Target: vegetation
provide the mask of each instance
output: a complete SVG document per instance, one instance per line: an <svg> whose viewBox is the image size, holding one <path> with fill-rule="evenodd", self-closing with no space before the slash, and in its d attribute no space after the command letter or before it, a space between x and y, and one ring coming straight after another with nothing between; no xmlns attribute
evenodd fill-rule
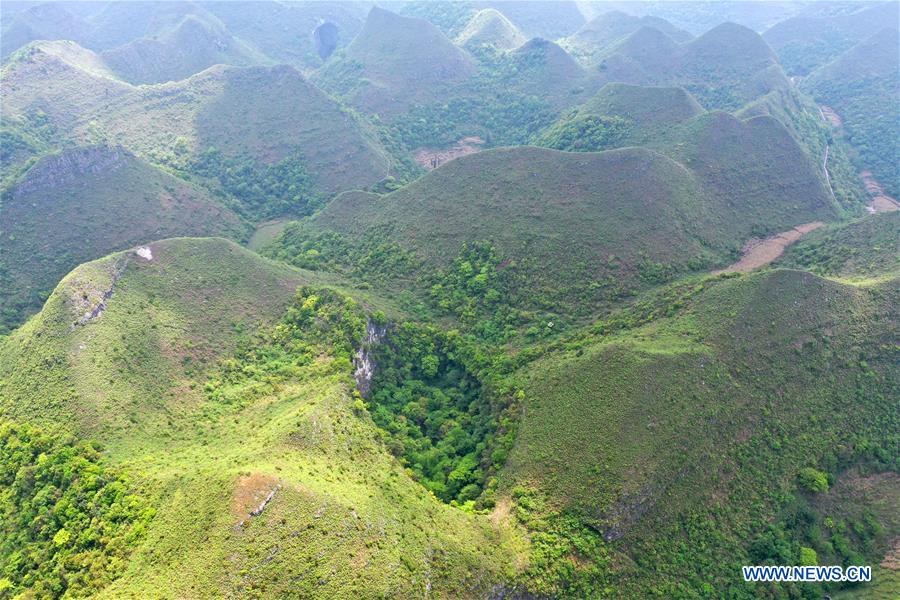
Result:
<svg viewBox="0 0 900 600"><path fill-rule="evenodd" d="M882 278L895 275L900 271L900 242L896 233L900 225L900 213L893 212L869 216L860 220L827 228L811 234L789 249L779 263L785 266L805 269L820 275L855 280Z"/></svg>
<svg viewBox="0 0 900 600"><path fill-rule="evenodd" d="M0 214L0 233L3 249L0 259L0 331L8 331L38 310L52 289L67 272L82 262L101 257L111 252L151 242L160 236L197 235L219 235L241 240L247 236L247 225L235 212L200 188L165 173L121 148L94 145L43 157L2 195L3 210Z"/></svg>
<svg viewBox="0 0 900 600"><path fill-rule="evenodd" d="M52 598L88 596L94 594L123 573L129 555L145 534L155 512L144 497L137 493L128 477L105 464L101 457L101 446L87 442L78 442L71 437L56 431L44 431L34 427L0 421L0 483L4 489L0 497L0 510L3 525L0 529L0 593L7 597L28 596Z"/></svg>
<svg viewBox="0 0 900 600"><path fill-rule="evenodd" d="M629 123L620 117L610 117L590 115L579 115L576 111L563 120L556 123L544 130L535 139L535 145L566 151L595 152L618 147L628 131Z"/></svg>
<svg viewBox="0 0 900 600"><path fill-rule="evenodd" d="M842 54L832 62L811 73L802 86L818 101L832 108L841 117L847 140L858 152L857 166L861 170L870 170L889 195L900 196L900 179L896 167L896 158L900 153L900 110L892 100L896 95L896 75L900 68L900 60L896 51L900 38L897 29L888 28L882 30Z"/></svg>

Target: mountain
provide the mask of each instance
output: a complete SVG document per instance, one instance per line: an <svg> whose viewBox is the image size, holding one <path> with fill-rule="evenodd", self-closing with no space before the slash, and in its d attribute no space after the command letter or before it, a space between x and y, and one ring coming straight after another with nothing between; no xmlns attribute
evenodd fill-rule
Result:
<svg viewBox="0 0 900 600"><path fill-rule="evenodd" d="M854 281L869 281L893 277L900 271L900 237L896 234L900 226L900 211L871 215L859 220L838 224L813 232L788 249L778 264L786 267L807 270L823 276Z"/></svg>
<svg viewBox="0 0 900 600"><path fill-rule="evenodd" d="M3 274L0 292L2 299L4 328L17 324L26 316L36 311L60 278L77 265L118 250L174 235L223 235L239 239L247 235L247 226L235 213L212 198L206 191L171 176L118 147L94 146L71 149L43 157L3 194L0 228L3 248L0 270Z"/></svg>
<svg viewBox="0 0 900 600"><path fill-rule="evenodd" d="M585 63L590 64L607 49L643 27L651 28L665 33L669 38L680 43L688 42L693 36L689 33L660 18L651 16L638 17L619 11L611 11L596 17L587 23L576 32L560 41L561 46Z"/></svg>
<svg viewBox="0 0 900 600"><path fill-rule="evenodd" d="M806 75L817 67L832 61L843 52L886 27L895 27L900 19L900 9L895 2L879 2L874 4L861 4L858 9L848 13L818 16L807 14L788 19L774 25L763 33L764 40L778 53L781 63L790 75Z"/></svg>
<svg viewBox="0 0 900 600"><path fill-rule="evenodd" d="M538 98L555 108L568 107L596 89L596 85L576 60L556 43L539 38L533 38L504 57L500 72L507 71L506 88L516 90L525 95Z"/></svg>
<svg viewBox="0 0 900 600"><path fill-rule="evenodd" d="M596 151L627 146L647 144L657 137L665 137L673 126L698 116L705 112L696 100L682 88L648 87L616 83L609 83L586 102L566 113L536 136L534 142L539 146L571 151Z"/></svg>
<svg viewBox="0 0 900 600"><path fill-rule="evenodd" d="M475 71L474 60L463 50L454 45L440 30L424 19L401 16L373 6L362 29L340 56L335 56L315 75L315 81L329 91L345 97L354 107L388 117L404 111L413 105L440 100L450 87L471 77Z"/></svg>
<svg viewBox="0 0 900 600"><path fill-rule="evenodd" d="M540 300L558 314L570 315L605 306L652 283L727 260L761 227L780 232L796 224L833 218L836 210L819 174L783 127L768 116L743 122L725 113L708 113L684 123L665 145L670 156L645 148L627 148L597 153L570 153L527 147L483 151L448 162L403 189L384 196L356 193L340 195L310 220L309 228L340 234L352 248L374 238L387 241L410 253L426 273L448 268L464 243L490 241L503 264L512 264L510 297L517 296L526 304ZM335 248L317 247L320 253L336 252Z"/></svg>
<svg viewBox="0 0 900 600"><path fill-rule="evenodd" d="M0 408L5 419L27 420L105 444L104 458L117 472L133 473L129 502L153 507L144 526L120 544L118 559L127 564L101 592L109 597L160 595L204 597L239 595L261 590L276 597L299 594L323 597L410 596L427 586L438 597L482 597L512 577L527 543L521 534L500 522L443 504L416 482L386 448L354 389L353 372L348 356L297 331L290 353L305 347L316 355L279 364L257 363L241 349L241 332L247 332L277 355L276 324L283 332L308 296L294 295L297 285L322 285L322 278L272 263L223 239L178 239L153 242L141 253L126 251L79 267L62 280L40 314L0 344ZM320 302L322 318L336 293L318 287L306 310ZM86 584L78 565L70 565L64 585ZM14 587L22 574L9 568ZM95 527L104 522L94 511Z"/></svg>
<svg viewBox="0 0 900 600"><path fill-rule="evenodd" d="M642 27L608 52L598 65L599 76L603 82L620 82L644 85L675 85L683 87L693 94L705 107L734 110L752 100L775 90L788 89L790 84L779 66L775 54L755 32L736 24L725 23L684 44L678 44L662 32L652 28Z"/></svg>
<svg viewBox="0 0 900 600"><path fill-rule="evenodd" d="M501 477L500 496L555 503L564 514L576 515L602 535L604 542L592 555L609 566L603 583L614 598L677 597L712 590L715 597L756 597L761 587L737 581L732 574L740 565L800 561L801 547L816 553L821 564L871 560L889 551L892 532L897 525L890 507L896 495L896 477L891 472L891 424L897 420L892 400L900 384L889 348L898 290L896 278L878 286L855 287L825 280L805 272L777 270L729 279L687 283L610 319L521 370L514 385L526 391L516 441ZM841 524L859 523L857 532L840 533ZM804 472L819 477L819 484L804 483ZM873 525L864 525L862 514L870 514ZM863 492L867 485L879 489L871 495ZM874 554L864 560L867 545ZM824 412L834 418L817 419Z"/></svg>
<svg viewBox="0 0 900 600"><path fill-rule="evenodd" d="M84 68L85 59L78 62L53 51L60 43L38 43L22 50L3 68L2 81L6 92L3 107L4 123L38 132L54 145L103 141L120 145L155 163L219 178L242 163L244 170L293 169L296 175L270 173L281 181L304 172L296 192L274 190L265 194L291 205L293 194L327 194L371 185L386 176L391 164L388 156L370 129L289 66L244 68L217 66L183 81L151 86L132 86ZM66 56L97 56L83 49ZM267 201L257 195L248 201L256 206ZM240 188L240 181L226 181L222 184ZM75 45L62 43L69 51Z"/></svg>
<svg viewBox="0 0 900 600"><path fill-rule="evenodd" d="M251 0L247 1L210 2L202 5L221 20L232 34L257 49L274 62L291 64L304 72L319 67L334 49L346 46L361 30L366 14L367 7L363 4L328 1L293 3ZM321 45L321 32L331 29L334 46L322 55L326 48Z"/></svg>
<svg viewBox="0 0 900 600"><path fill-rule="evenodd" d="M88 37L90 28L84 20L68 11L62 3L47 3L32 6L14 14L11 19L2 26L2 42L0 42L0 54L4 60L16 50L35 40L66 40L83 41Z"/></svg>
<svg viewBox="0 0 900 600"><path fill-rule="evenodd" d="M479 48L483 46L489 46L501 50L509 50L519 47L527 41L526 37L499 11L492 9L484 9L475 13L455 39L456 43L470 50Z"/></svg>
<svg viewBox="0 0 900 600"><path fill-rule="evenodd" d="M113 49L106 51L102 54L104 61L124 80L134 84L159 83L184 79L217 64L244 66L266 64L271 61L235 38L225 28L212 26L193 16L188 16L173 30L157 38L140 38Z"/></svg>
<svg viewBox="0 0 900 600"><path fill-rule="evenodd" d="M881 30L848 50L829 63L817 69L801 82L801 87L820 103L828 106L839 115L847 140L858 150L860 170L870 170L884 186L889 195L900 197L900 175L897 171L897 159L900 155L900 108L895 101L900 84L900 59L896 50L900 45L900 31L892 27Z"/></svg>
<svg viewBox="0 0 900 600"><path fill-rule="evenodd" d="M569 0L553 1L541 0L504 0L500 1L478 1L473 3L476 8L492 8L502 13L528 37L538 37L553 40L570 35L586 22L577 2Z"/></svg>

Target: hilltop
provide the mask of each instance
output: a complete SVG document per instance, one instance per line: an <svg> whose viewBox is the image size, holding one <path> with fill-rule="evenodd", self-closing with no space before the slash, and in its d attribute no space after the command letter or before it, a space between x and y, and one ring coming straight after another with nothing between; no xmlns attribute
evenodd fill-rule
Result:
<svg viewBox="0 0 900 600"><path fill-rule="evenodd" d="M561 46L580 60L587 64L591 64L608 49L628 36L644 27L651 28L664 33L674 41L681 43L691 40L693 36L689 33L674 26L666 20L649 15L640 17L634 16L620 11L610 11L596 17L587 23L577 31L559 42Z"/></svg>
<svg viewBox="0 0 900 600"><path fill-rule="evenodd" d="M529 147L490 150L455 159L400 190L384 196L356 193L339 196L308 223L313 230L338 232L352 248L374 237L395 244L421 262L423 273L448 268L464 243L490 241L500 262L510 265L508 302L553 306L553 312L571 314L612 303L651 284L727 260L751 236L788 229L796 224L835 217L835 208L817 173L787 132L772 118L758 118L744 123L722 112L697 117L684 125L672 159L658 152L635 147L596 153L569 153ZM287 242L286 250L306 236L326 261L337 248L315 245L315 235L298 233Z"/></svg>
<svg viewBox="0 0 900 600"><path fill-rule="evenodd" d="M834 225L812 233L790 248L778 263L783 266L811 271L820 275L854 281L863 281L896 277L900 274L900 236L896 235L900 227L900 211L879 214L875 214L856 221Z"/></svg>
<svg viewBox="0 0 900 600"><path fill-rule="evenodd" d="M777 23L763 33L763 38L778 53L781 63L790 75L806 75L817 67L832 61L845 51L886 27L896 27L900 17L900 10L896 2L879 2L873 5L861 5L859 9L846 14L828 15L803 14Z"/></svg>
<svg viewBox="0 0 900 600"><path fill-rule="evenodd" d="M134 84L159 83L184 79L214 65L221 64L240 66L263 65L270 62L267 58L239 41L223 27L204 21L190 14L172 30L156 38L140 38L102 53L103 60L124 80Z"/></svg>
<svg viewBox="0 0 900 600"><path fill-rule="evenodd" d="M503 58L500 68L500 73L507 73L504 83L507 89L513 89L528 96L540 98L552 107L557 109L570 106L585 97L597 87L585 69L581 67L575 59L556 43L539 38L534 38L511 52Z"/></svg>
<svg viewBox="0 0 900 600"><path fill-rule="evenodd" d="M518 47L528 41L522 32L500 12L493 9L484 9L475 13L456 37L454 42L470 50L488 46L501 50L510 50Z"/></svg>
<svg viewBox="0 0 900 600"><path fill-rule="evenodd" d="M689 42L679 44L657 29L643 27L609 50L602 58L597 67L600 79L605 82L622 82L643 85L674 85L683 87L693 94L706 108L734 110L755 99L775 90L788 89L790 84L779 66L775 55L758 34L742 26L725 22Z"/></svg>
<svg viewBox="0 0 900 600"><path fill-rule="evenodd" d="M596 151L648 143L655 137L666 137L671 127L700 115L705 112L696 100L682 88L648 87L616 83L609 83L586 102L565 114L535 137L533 142L537 145L562 150Z"/></svg>
<svg viewBox="0 0 900 600"><path fill-rule="evenodd" d="M64 40L85 41L89 33L89 25L81 18L67 10L61 3L45 3L28 7L12 16L2 27L2 44L0 44L0 55L4 60L15 51L29 43L36 40Z"/></svg>
<svg viewBox="0 0 900 600"><path fill-rule="evenodd" d="M895 100L900 89L900 59L896 50L900 45L900 31L892 27L881 30L848 50L829 63L817 69L801 82L801 87L820 103L828 106L838 114L848 142L857 149L859 170L870 170L891 196L900 197L900 175L897 171L897 160L900 155L900 107Z"/></svg>
<svg viewBox="0 0 900 600"><path fill-rule="evenodd" d="M480 0L474 3L476 7L492 8L502 13L528 37L538 37L550 40L554 40L571 34L585 23L585 19L577 3L571 0L565 0L550 2L537 2L517 0L507 1L488 1Z"/></svg>
<svg viewBox="0 0 900 600"><path fill-rule="evenodd" d="M36 43L22 50L5 66L2 75L5 92L3 115L5 124L35 133L52 146L103 141L119 144L149 161L179 170L222 179L230 171L265 179L267 170L280 170L279 182L296 185L296 191L278 190L267 193L274 203L270 210L258 206L268 201L254 196L244 181L226 181L221 183L257 212L306 212L313 196L371 185L387 175L392 161L369 127L322 92L291 67L214 67L183 81L150 86L133 86L83 67L97 55L68 43ZM61 46L67 50L64 56L54 50Z"/></svg>
<svg viewBox="0 0 900 600"><path fill-rule="evenodd" d="M414 104L439 100L449 87L472 76L475 71L474 60L463 50L455 45L436 27L424 19L401 16L373 6L361 31L341 53L337 54L316 73L314 80L328 91L346 98L354 107L386 117L398 114Z"/></svg>
<svg viewBox="0 0 900 600"><path fill-rule="evenodd" d="M512 578L524 541L509 527L440 503L412 479L387 450L365 409L354 405L352 368L347 354L321 340L296 314L306 297L293 295L297 284L320 284L318 277L277 265L223 240L175 239L152 243L145 254L121 253L80 267L63 279L39 315L0 344L0 407L4 418L27 418L105 444L104 459L117 469L140 474L131 497L153 507L152 519L121 548L128 566L100 597L157 594L210 597L264 590L275 595L301 593L329 597L412 594L427 585L436 597L479 597ZM328 319L330 293L322 289L304 308L315 307L317 319ZM267 350L267 359L241 349L241 331ZM284 333L297 326L290 347L281 346L273 328L278 323Z"/></svg>
<svg viewBox="0 0 900 600"><path fill-rule="evenodd" d="M0 227L3 251L0 266L4 329L20 323L25 317L39 309L47 295L65 274L80 263L103 256L111 252L174 235L223 235L239 239L248 235L247 226L236 214L198 187L175 178L119 147L94 146L70 149L43 157L3 194Z"/></svg>

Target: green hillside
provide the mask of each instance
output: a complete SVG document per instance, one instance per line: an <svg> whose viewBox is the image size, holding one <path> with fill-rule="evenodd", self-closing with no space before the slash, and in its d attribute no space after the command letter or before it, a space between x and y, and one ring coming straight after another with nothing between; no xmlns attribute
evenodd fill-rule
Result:
<svg viewBox="0 0 900 600"><path fill-rule="evenodd" d="M474 14L455 38L455 43L471 50L485 46L489 46L501 50L509 50L519 47L527 41L526 37L499 11L492 9L483 9Z"/></svg>
<svg viewBox="0 0 900 600"><path fill-rule="evenodd" d="M758 34L744 27L731 23L724 23L686 43L678 44L664 33L653 28L643 27L607 52L597 67L600 78L605 82L622 82L643 85L674 85L683 87L690 92L708 109L735 110L754 99L774 90L787 89L790 84L779 66L775 55Z"/></svg>
<svg viewBox="0 0 900 600"><path fill-rule="evenodd" d="M689 41L693 36L687 32L678 28L661 18L650 16L639 17L619 11L610 11L596 17L587 23L576 32L560 41L560 45L586 64L590 64L606 50L626 37L643 27L653 28L664 33L673 40L681 43Z"/></svg>
<svg viewBox="0 0 900 600"><path fill-rule="evenodd" d="M779 263L790 268L800 268L825 276L854 281L884 278L900 274L900 212L876 214L857 221L832 226L812 233L789 249Z"/></svg>
<svg viewBox="0 0 900 600"><path fill-rule="evenodd" d="M641 289L685 273L730 261L747 238L785 230L796 224L833 218L836 210L817 172L781 125L769 117L742 122L724 113L710 113L687 122L679 132L672 159L652 150L632 148L596 153L568 153L529 147L485 151L451 161L404 188L384 196L357 193L341 195L304 225L288 229L270 251L275 256L314 268L339 268L359 275L360 260L386 265L381 276L407 278L427 286L435 269L447 270L465 243L490 242L503 271L504 302L557 316L561 323L589 308L606 308ZM338 233L338 240L329 238L327 232ZM315 251L316 260L308 260L309 251Z"/></svg>
<svg viewBox="0 0 900 600"><path fill-rule="evenodd" d="M801 547L812 548L821 564L873 564L880 561L898 527L889 499L880 505L862 491L852 492L855 481L897 468L896 353L890 342L897 298L896 280L875 288L857 288L826 281L806 273L785 270L685 284L609 319L519 374L517 383L526 391L516 442L500 480L501 493L533 504L536 498L564 514L574 514L601 533L606 544L593 556L611 567L605 576L592 583L613 597L790 597L798 588L743 584L737 575L740 564L799 564ZM805 467L824 472L826 492L805 490L800 473ZM897 488L885 480L884 493L895 494Z"/></svg>
<svg viewBox="0 0 900 600"><path fill-rule="evenodd" d="M159 83L184 79L218 63L239 66L264 65L272 61L234 37L223 27L204 22L192 15L185 18L175 29L155 38L141 38L102 53L103 59L122 79L134 84Z"/></svg>
<svg viewBox="0 0 900 600"><path fill-rule="evenodd" d="M439 29L424 19L401 16L373 6L361 31L343 51L334 55L315 75L314 80L325 89L344 98L354 107L386 117L398 114L414 104L440 100L450 87L472 76L475 71L474 60L463 50L454 45Z"/></svg>
<svg viewBox="0 0 900 600"><path fill-rule="evenodd" d="M214 179L252 215L308 212L317 196L372 185L387 175L392 163L370 128L314 86L289 66L241 68L218 66L183 81L151 86L133 86L98 74L91 59L96 55L67 43L39 43L22 50L4 68L2 77L5 93L3 108L4 124L28 132L59 148L71 143L107 143L120 145L151 162L187 173ZM55 51L62 45L66 53Z"/></svg>
<svg viewBox="0 0 900 600"><path fill-rule="evenodd" d="M28 315L37 311L58 281L75 266L115 251L174 235L223 235L237 239L246 237L248 227L233 211L218 202L202 189L172 177L119 147L94 146L73 149L43 157L3 194L0 221L2 251L0 255L0 303L3 307L2 321L4 329L18 324Z"/></svg>
<svg viewBox="0 0 900 600"><path fill-rule="evenodd" d="M606 85L585 103L565 114L549 127L544 129L534 140L536 145L568 151L597 151L619 147L645 144L657 137L666 135L671 127L702 114L704 110L690 94L681 88L647 87L613 83Z"/></svg>
<svg viewBox="0 0 900 600"><path fill-rule="evenodd" d="M106 447L103 460L131 475L131 490L156 513L120 550L128 556L127 566L99 597L145 596L212 597L232 595L345 597L375 595L408 596L428 587L433 598L481 597L514 575L519 553L527 549L519 535L507 525L442 504L412 480L386 449L354 390L349 352L334 344L345 331L355 337L366 321L348 321L358 308L352 301L337 313L328 292L317 291L321 304L300 295L289 312L296 284L318 284L316 277L270 263L224 240L175 239L150 244L151 260L126 252L80 267L64 279L40 314L0 345L0 407L5 418L27 419L47 425L61 423L76 436L89 436ZM15 592L20 572L7 570ZM103 310L93 319L89 312L102 301ZM81 572L72 563L70 581Z"/></svg>
<svg viewBox="0 0 900 600"><path fill-rule="evenodd" d="M887 28L880 31L844 52L833 61L813 71L800 85L819 102L832 108L842 119L847 141L858 151L858 164L861 170L870 170L890 196L900 196L900 176L897 169L897 161L900 156L900 107L896 101L900 83L900 60L897 49L900 44L900 32L895 28Z"/></svg>
<svg viewBox="0 0 900 600"><path fill-rule="evenodd" d="M837 58L840 54L886 27L896 26L900 17L900 10L895 2L878 2L873 4L856 5L848 12L830 15L814 11L777 23L763 33L764 40L778 53L781 63L790 75L805 75Z"/></svg>
<svg viewBox="0 0 900 600"><path fill-rule="evenodd" d="M537 37L553 40L570 35L585 23L585 19L577 2L570 0L551 1L507 0L498 1L484 0L479 0L473 3L478 8L493 8L501 12L523 32L528 38Z"/></svg>

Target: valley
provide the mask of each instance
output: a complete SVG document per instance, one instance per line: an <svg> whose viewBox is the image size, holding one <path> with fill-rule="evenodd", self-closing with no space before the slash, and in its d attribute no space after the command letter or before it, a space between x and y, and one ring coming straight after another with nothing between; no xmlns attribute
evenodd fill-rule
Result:
<svg viewBox="0 0 900 600"><path fill-rule="evenodd" d="M6 2L0 14L0 598L178 598L755 599L894 598L897 590L900 499L900 269L898 4L894 2L303 2ZM745 582L743 565L873 566L871 582Z"/></svg>

